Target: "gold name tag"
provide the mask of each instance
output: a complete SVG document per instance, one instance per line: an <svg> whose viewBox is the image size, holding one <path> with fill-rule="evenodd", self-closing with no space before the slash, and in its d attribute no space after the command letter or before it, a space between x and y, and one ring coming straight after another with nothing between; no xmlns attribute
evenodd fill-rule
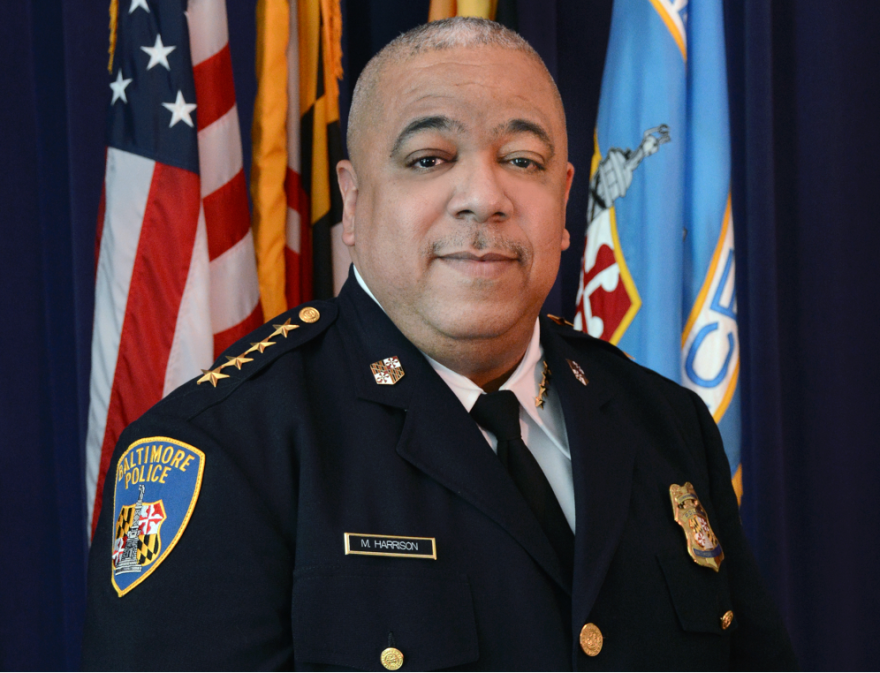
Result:
<svg viewBox="0 0 880 673"><path fill-rule="evenodd" d="M410 558L437 559L436 544L436 538L427 538L368 534L344 533L345 547L345 554L401 557Z"/></svg>

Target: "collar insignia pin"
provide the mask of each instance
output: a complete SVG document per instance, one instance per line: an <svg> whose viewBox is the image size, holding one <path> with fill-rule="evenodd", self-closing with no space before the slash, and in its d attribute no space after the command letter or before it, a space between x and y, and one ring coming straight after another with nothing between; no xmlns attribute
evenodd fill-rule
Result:
<svg viewBox="0 0 880 673"><path fill-rule="evenodd" d="M567 361L575 378L584 386L588 385L589 381L585 375L583 370L579 364L567 358Z"/></svg>
<svg viewBox="0 0 880 673"><path fill-rule="evenodd" d="M682 528L685 534L688 553L697 564L710 568L718 572L724 557L722 548L710 525L708 517L697 496L693 486L689 481L682 486L671 484L669 491L675 520Z"/></svg>
<svg viewBox="0 0 880 673"><path fill-rule="evenodd" d="M543 367L542 378L539 389L539 393L535 400L535 404L536 408L543 408L546 399L550 378L552 373L546 361L543 361Z"/></svg>
<svg viewBox="0 0 880 673"><path fill-rule="evenodd" d="M397 356L392 356L374 363L370 367L377 384L382 385L393 385L403 378L405 373Z"/></svg>

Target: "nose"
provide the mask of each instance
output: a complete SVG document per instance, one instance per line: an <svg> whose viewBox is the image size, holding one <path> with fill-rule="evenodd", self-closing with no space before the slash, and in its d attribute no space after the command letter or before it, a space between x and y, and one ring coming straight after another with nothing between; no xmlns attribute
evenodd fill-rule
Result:
<svg viewBox="0 0 880 673"><path fill-rule="evenodd" d="M454 192L447 206L449 212L454 218L475 223L500 222L510 217L514 208L503 183L503 168L491 157L474 157L466 162L460 161L457 181Z"/></svg>

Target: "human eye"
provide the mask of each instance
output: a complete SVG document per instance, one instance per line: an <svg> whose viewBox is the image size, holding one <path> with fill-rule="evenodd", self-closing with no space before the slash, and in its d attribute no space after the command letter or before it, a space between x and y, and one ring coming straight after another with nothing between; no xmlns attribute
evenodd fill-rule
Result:
<svg viewBox="0 0 880 673"><path fill-rule="evenodd" d="M436 150L426 150L428 151L415 152L408 157L405 161L406 167L420 173L433 171L453 161L454 157L445 152Z"/></svg>
<svg viewBox="0 0 880 673"><path fill-rule="evenodd" d="M515 156L505 159L509 164L518 169L528 172L537 172L544 171L545 167L543 163L535 158L524 156Z"/></svg>
<svg viewBox="0 0 880 673"><path fill-rule="evenodd" d="M443 161L440 157L434 156L425 156L414 159L410 162L409 166L421 169L431 169L441 164Z"/></svg>

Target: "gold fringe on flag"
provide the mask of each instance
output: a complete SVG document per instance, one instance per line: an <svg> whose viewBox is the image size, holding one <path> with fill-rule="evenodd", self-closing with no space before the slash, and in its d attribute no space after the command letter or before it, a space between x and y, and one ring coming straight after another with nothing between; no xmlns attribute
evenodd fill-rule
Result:
<svg viewBox="0 0 880 673"><path fill-rule="evenodd" d="M109 51L108 71L112 76L112 69L117 40L118 12L118 0L111 0L109 8L110 23L109 28L110 32L109 41Z"/></svg>
<svg viewBox="0 0 880 673"><path fill-rule="evenodd" d="M289 104L287 90L288 73L287 50L289 31L290 7L287 0L257 0L257 42L256 65L258 88L255 104L252 132L252 166L250 184L253 206L253 229L263 315L268 319L288 309L285 295L285 258L287 202L285 183L287 168L286 124Z"/></svg>
<svg viewBox="0 0 880 673"><path fill-rule="evenodd" d="M741 505L743 490L742 468L742 464L740 464L737 469L732 479L732 483L737 499L738 505Z"/></svg>
<svg viewBox="0 0 880 673"><path fill-rule="evenodd" d="M321 0L321 7L324 35L325 61L328 73L333 76L328 78L336 92L335 96L338 100L338 81L343 78L342 55L342 17L340 0Z"/></svg>
<svg viewBox="0 0 880 673"><path fill-rule="evenodd" d="M459 16L483 18L494 20L496 15L497 5L497 0L431 0L428 21L434 21Z"/></svg>

